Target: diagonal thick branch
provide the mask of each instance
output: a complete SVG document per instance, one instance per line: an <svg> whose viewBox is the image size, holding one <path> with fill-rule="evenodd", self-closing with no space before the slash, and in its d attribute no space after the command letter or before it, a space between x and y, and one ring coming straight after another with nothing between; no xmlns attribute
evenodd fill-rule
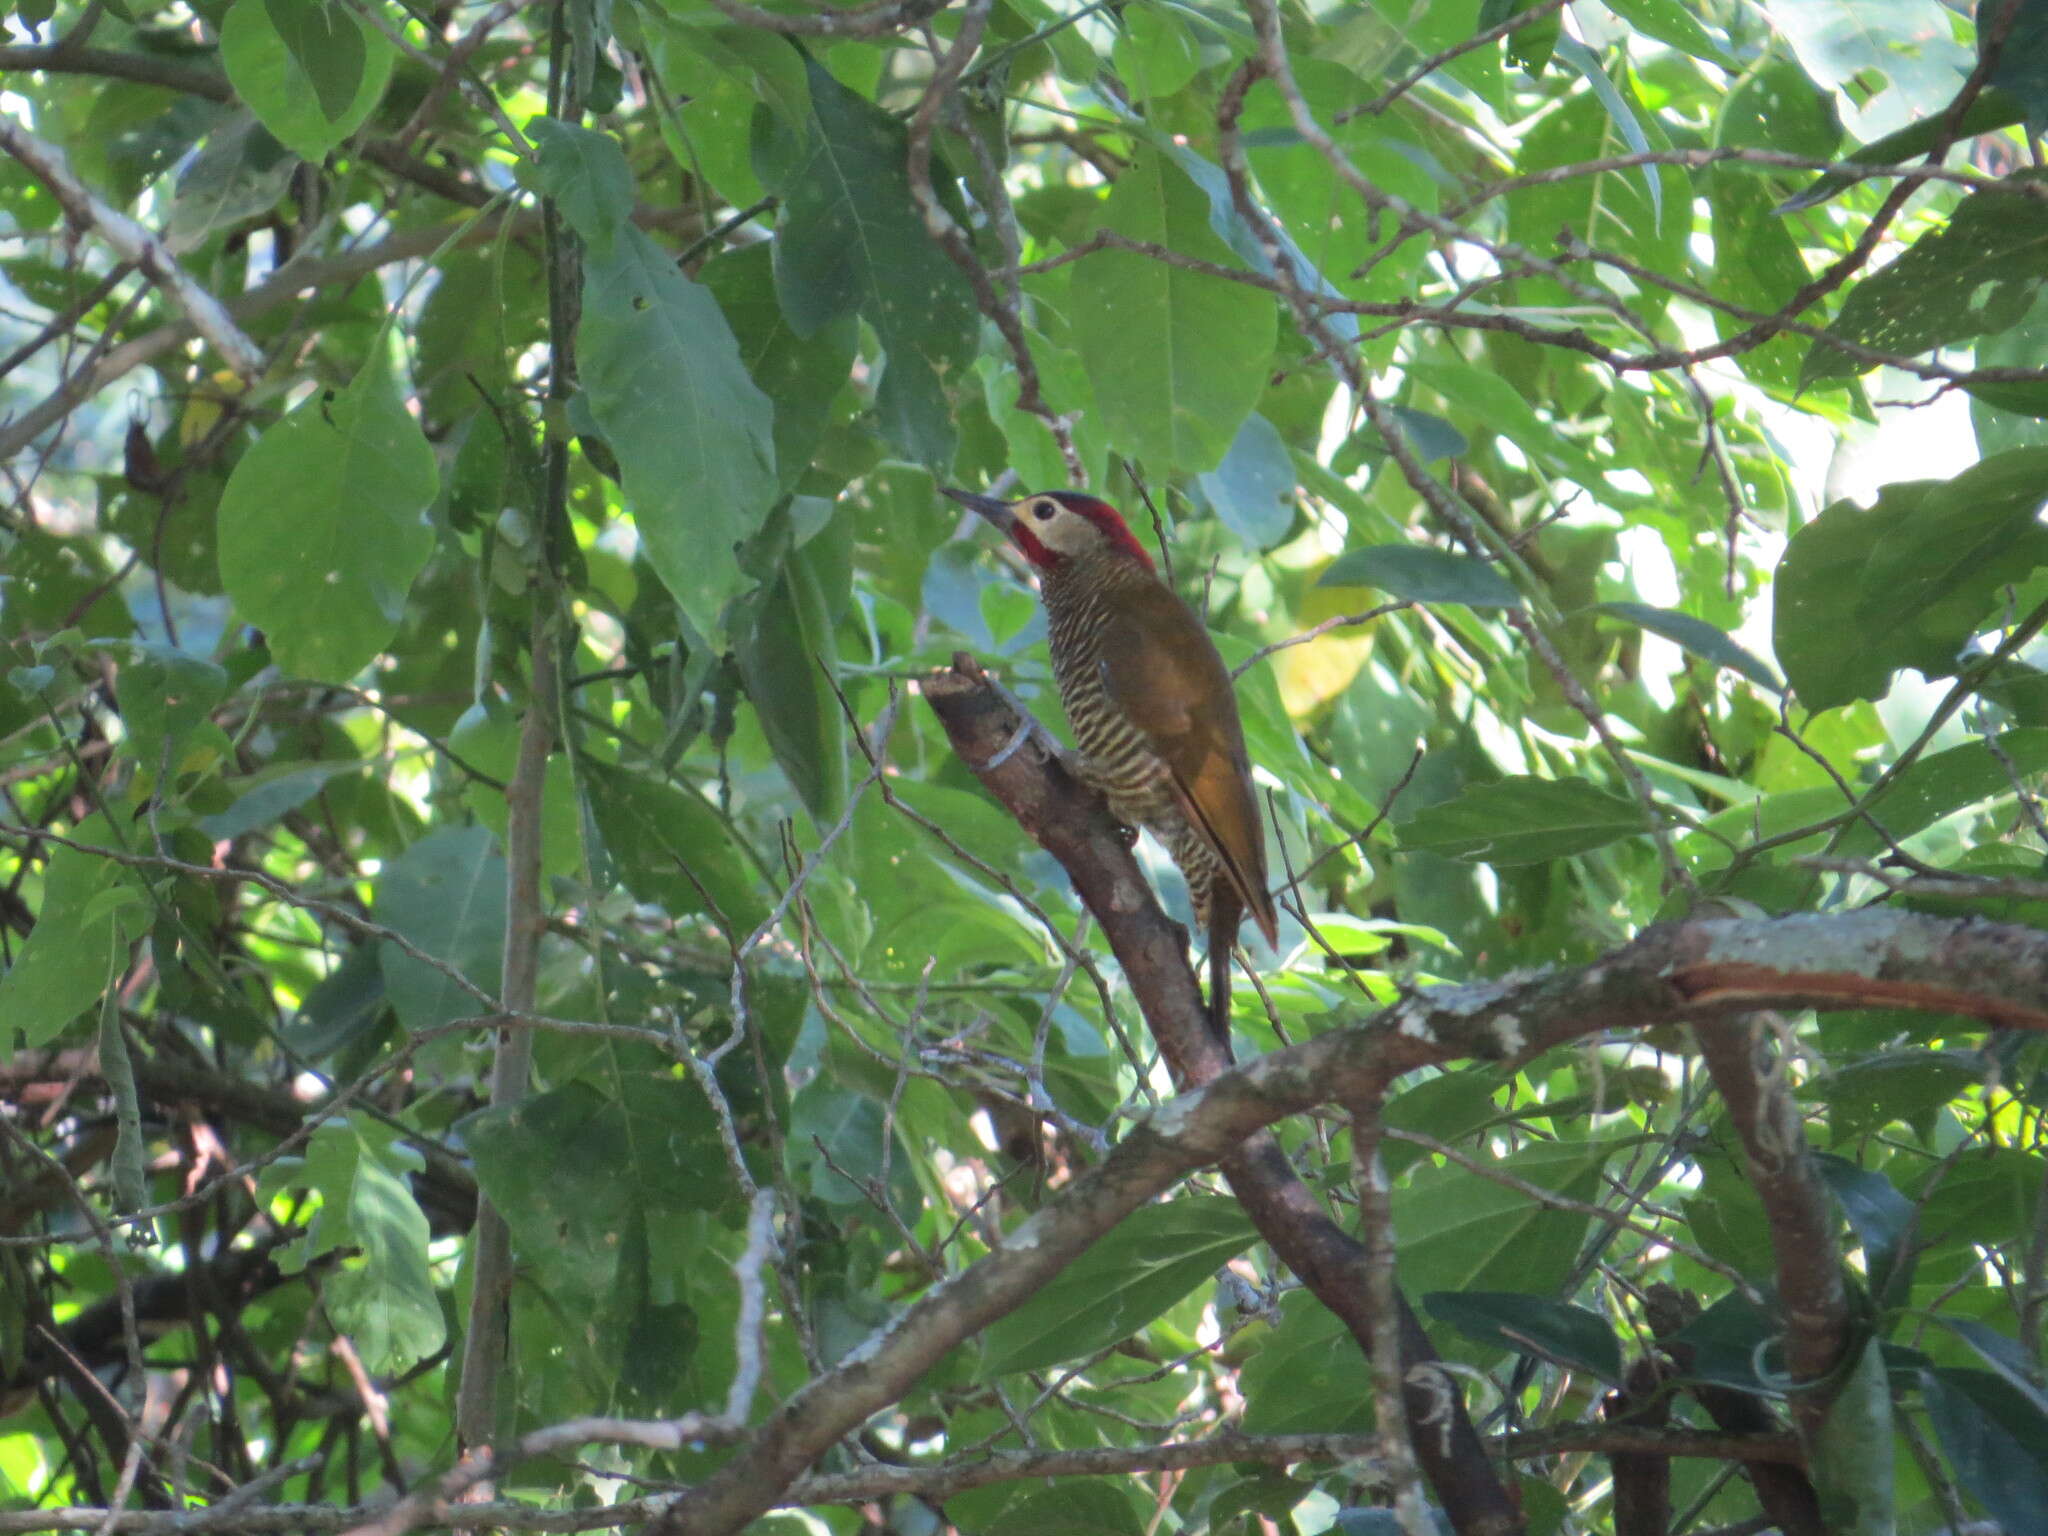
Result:
<svg viewBox="0 0 2048 1536"><path fill-rule="evenodd" d="M1376 1090L1405 1071L1473 1059L1511 1062L1586 1036L1680 1022L1710 1025L1763 1004L1823 1008L1887 1005L1963 1015L1993 1024L2048 1031L2048 933L2009 925L1870 910L1818 917L1692 920L1660 926L1589 967L1421 992L1378 1014L1222 1073L1146 1118L1107 1158L1010 1234L1004 1247L925 1294L831 1370L808 1382L759 1427L716 1475L671 1503L649 1527L663 1536L723 1536L777 1505L826 1451L867 1417L899 1400L947 1351L1015 1308L1127 1215L1201 1165L1219 1164L1236 1178L1259 1170L1244 1141L1281 1118ZM1113 942L1137 995L1165 1007L1148 1017L1177 1043L1200 1028L1199 996L1175 927L1162 915L1103 809L1049 757L1028 746L981 776L1029 833L1060 857ZM972 763L984 763L1017 732L1018 717L972 666L928 680L922 690ZM1300 1259L1326 1281L1342 1257L1312 1250ZM1240 1195L1281 1205L1291 1197L1245 1180ZM1470 1490L1437 1488L1438 1496L1470 1503Z"/></svg>

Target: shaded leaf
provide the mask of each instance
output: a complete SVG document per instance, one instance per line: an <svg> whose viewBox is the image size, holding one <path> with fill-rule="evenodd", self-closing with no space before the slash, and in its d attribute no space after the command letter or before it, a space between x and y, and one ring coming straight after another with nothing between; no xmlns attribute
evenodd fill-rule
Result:
<svg viewBox="0 0 2048 1536"><path fill-rule="evenodd" d="M1896 164L1928 153L1937 142L1974 137L2025 121L2025 105L2018 97L1996 88L1981 91L1967 108L1960 123L1952 131L1945 112L1928 115L1866 144L1844 158L1844 163L1858 166ZM1812 186L1781 204L1777 211L1785 216L1818 205L1851 186L1860 184L1860 178L1831 170L1819 177Z"/></svg>
<svg viewBox="0 0 2048 1536"><path fill-rule="evenodd" d="M609 254L592 252L587 261L578 358L588 403L622 469L624 487L649 562L694 625L716 645L722 641L724 605L749 585L740 569L735 548L757 531L781 492L774 458L773 407L745 370L729 324L709 291L686 278L644 232L629 226L619 229Z"/></svg>
<svg viewBox="0 0 2048 1536"><path fill-rule="evenodd" d="M1535 1355L1571 1369L1585 1371L1613 1385L1620 1385L1623 1369L1620 1341L1605 1319L1583 1308L1538 1296L1509 1292L1436 1293L1425 1295L1421 1303L1430 1314L1477 1342L1518 1353Z"/></svg>
<svg viewBox="0 0 2048 1536"><path fill-rule="evenodd" d="M768 910L751 867L731 832L704 800L668 782L593 761L578 770L590 778L591 805L609 855L622 882L635 897L678 916L714 908L732 928L735 940L745 939L766 916Z"/></svg>
<svg viewBox="0 0 2048 1536"><path fill-rule="evenodd" d="M122 648L127 653L117 675L117 699L123 720L144 768L153 775L167 759L175 772L177 751L186 736L202 722L226 694L227 680L224 670L213 662L171 646L152 642L129 642Z"/></svg>
<svg viewBox="0 0 2048 1536"><path fill-rule="evenodd" d="M426 515L439 487L434 456L385 368L373 360L341 392L319 392L269 429L241 456L222 495L218 514L221 579L241 618L263 629L274 657L288 675L344 683L375 657L397 630L409 590L432 549L433 537Z"/></svg>
<svg viewBox="0 0 2048 1536"><path fill-rule="evenodd" d="M1637 802L1581 779L1557 780L1517 776L1470 786L1455 799L1426 808L1396 825L1402 847L1499 865L1525 864L1585 852L1616 840L1649 831L1651 823Z"/></svg>
<svg viewBox="0 0 2048 1536"><path fill-rule="evenodd" d="M475 1162L479 1185L505 1217L523 1257L579 1296L596 1297L610 1286L631 1222L722 1208L733 1191L718 1143L711 1107L695 1083L662 1069L614 1073L602 1091L590 1082L577 1081L506 1107L481 1110L460 1122L461 1134Z"/></svg>
<svg viewBox="0 0 2048 1536"><path fill-rule="evenodd" d="M792 489L809 467L815 449L826 428L833 399L846 386L857 349L858 326L851 315L841 315L804 337L790 324L775 296L772 244L765 242L729 251L705 264L698 277L716 298L736 337L744 365L773 406L775 460L783 489Z"/></svg>
<svg viewBox="0 0 2048 1536"><path fill-rule="evenodd" d="M775 286L792 329L805 338L857 310L874 326L887 358L877 397L885 434L901 454L940 471L951 465L956 437L950 393L964 377L974 353L979 318L964 275L931 240L912 198L905 164L907 137L902 124L806 59L812 110L809 141L786 169L755 163L782 201L774 250Z"/></svg>
<svg viewBox="0 0 2048 1536"><path fill-rule="evenodd" d="M269 212L283 197L300 162L253 114L245 114L242 121L215 128L199 151L180 171L166 229L167 242L176 251L188 251L201 243L211 232Z"/></svg>
<svg viewBox="0 0 2048 1536"><path fill-rule="evenodd" d="M1773 644L1800 703L1813 710L1885 694L1892 672L1909 665L1935 676L1954 672L1961 649L1989 615L2001 589L2048 560L2048 537L2035 515L2048 489L2048 448L2022 448L1984 460L1949 481L1903 482L1885 486L1871 508L1840 500L1794 534L1779 565L1774 584Z"/></svg>
<svg viewBox="0 0 2048 1536"><path fill-rule="evenodd" d="M1823 338L1815 338L1801 369L1800 385L1856 376L1874 365L1828 344L1835 337L1888 354L1910 356L1944 345L2003 330L2027 313L2048 270L2048 201L2014 190L1986 187L1965 197L1946 226L1921 237L1902 255L1852 286ZM2037 179L2024 170L2014 180Z"/></svg>
<svg viewBox="0 0 2048 1536"><path fill-rule="evenodd" d="M2001 1377L1987 1372L1954 1368L1936 1368L1922 1372L1921 1383L1931 1420L1946 1460L1968 1494L2013 1532L2031 1529L2048 1502L2048 1417Z"/></svg>
<svg viewBox="0 0 2048 1536"><path fill-rule="evenodd" d="M1814 1485L1821 1507L1825 1528L1833 1536L1893 1536L1894 1444L1891 1391L1881 1350L1875 1338L1862 1341L1858 1358L1833 1399L1815 1441L1812 1459Z"/></svg>
<svg viewBox="0 0 2048 1536"><path fill-rule="evenodd" d="M2014 794L2013 773L2025 778L2048 771L2048 728L2028 727L2003 731L1993 738L1997 751L1985 740L1971 741L1922 758L1896 777L1889 789L1871 802L1881 825L1894 838L1910 836L1967 807ZM1876 853L1885 844L1867 822L1859 821L1843 831L1839 849L1852 858Z"/></svg>
<svg viewBox="0 0 2048 1536"><path fill-rule="evenodd" d="M429 1226L408 1186L406 1175L422 1166L420 1154L398 1143L394 1130L358 1116L323 1124L309 1141L303 1162L287 1160L265 1176L264 1189L310 1188L322 1196L305 1238L280 1260L296 1266L336 1249L353 1250L321 1282L322 1298L337 1327L350 1335L366 1366L381 1373L402 1371L440 1348L446 1333L428 1262Z"/></svg>
<svg viewBox="0 0 2048 1536"><path fill-rule="evenodd" d="M1009 1504L997 1518L984 1528L988 1536L1142 1536L1147 1528L1125 1490L1123 1480L1075 1479L1061 1481L1057 1486L1026 1492Z"/></svg>
<svg viewBox="0 0 2048 1536"><path fill-rule="evenodd" d="M1659 608L1635 602L1604 602L1596 605L1597 611L1620 618L1673 641L1703 659L1736 672L1776 693L1783 687L1770 667L1734 641L1726 631L1679 610Z"/></svg>
<svg viewBox="0 0 2048 1536"><path fill-rule="evenodd" d="M1237 1201L1218 1197L1189 1197L1140 1208L1035 1294L1023 1307L992 1324L983 1336L982 1379L1046 1367L1089 1354L1133 1335L1193 1291L1255 1240L1256 1234Z"/></svg>
<svg viewBox="0 0 2048 1536"><path fill-rule="evenodd" d="M1402 1284L1416 1293L1505 1290L1514 1285L1537 1293L1561 1284L1578 1251L1589 1218L1577 1212L1547 1208L1516 1191L1459 1167L1418 1167L1392 1196ZM1612 1141L1563 1140L1526 1147L1497 1160L1502 1168L1521 1179L1580 1201L1597 1199L1600 1169L1620 1144Z"/></svg>
<svg viewBox="0 0 2048 1536"><path fill-rule="evenodd" d="M506 906L506 868L490 833L482 827L446 827L415 842L381 875L374 912L378 921L495 997L499 985ZM385 940L380 944L380 961L389 995L405 1028L418 1030L477 1014L486 1008L446 974Z"/></svg>
<svg viewBox="0 0 2048 1536"><path fill-rule="evenodd" d="M1393 596L1421 602L1460 603L1476 607L1505 608L1522 606L1520 595L1492 563L1479 558L1417 545L1385 545L1347 551L1331 563L1318 580L1318 586L1374 586Z"/></svg>
<svg viewBox="0 0 2048 1536"><path fill-rule="evenodd" d="M199 827L215 840L229 841L270 825L315 797L330 780L342 774L361 772L364 766L357 762L306 764L288 762L228 783L227 787L238 796L226 809L200 818Z"/></svg>
<svg viewBox="0 0 2048 1536"><path fill-rule="evenodd" d="M618 142L608 134L542 116L529 121L524 130L537 146L538 158L532 173L541 190L554 201L562 216L596 253L608 254L616 231L630 218L634 204L633 176Z"/></svg>
<svg viewBox="0 0 2048 1536"><path fill-rule="evenodd" d="M1834 1154L1816 1154L1816 1167L1841 1206L1865 1253L1865 1268L1871 1292L1881 1307L1889 1304L1910 1280L1911 1252L1901 1246L1915 1225L1915 1207L1882 1173L1865 1170Z"/></svg>
<svg viewBox="0 0 2048 1536"><path fill-rule="evenodd" d="M310 79L320 111L329 120L341 120L351 107L362 84L367 58L363 29L344 5L320 0L265 0L265 14L295 64Z"/></svg>
<svg viewBox="0 0 2048 1536"><path fill-rule="evenodd" d="M143 883L133 872L86 849L55 846L42 873L42 895L34 928L15 950L12 964L0 980L0 1020L5 1020L5 1034L0 1036L0 1057L19 1041L32 1049L53 1037L99 999L115 969L126 965L129 944L149 930L151 913ZM106 823L96 816L72 830L73 840L118 848Z"/></svg>
<svg viewBox="0 0 2048 1536"><path fill-rule="evenodd" d="M821 831L838 821L847 794L846 720L832 685L837 673L836 644L812 544L791 551L778 577L747 605L745 625L736 638L734 654L746 689L777 760Z"/></svg>

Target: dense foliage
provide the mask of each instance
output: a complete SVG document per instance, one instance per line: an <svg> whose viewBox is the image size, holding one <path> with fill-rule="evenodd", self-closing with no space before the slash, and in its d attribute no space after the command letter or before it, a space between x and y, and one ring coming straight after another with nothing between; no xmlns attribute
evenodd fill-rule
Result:
<svg viewBox="0 0 2048 1536"><path fill-rule="evenodd" d="M1892 0L874 0L842 11L792 0L26 0L0 49L0 1188L0 1489L10 1530L283 1528L440 1523L461 1495L498 1527L1126 1533L1426 1529L1433 1501L1467 1532L2035 1529L2048 1502L2048 1077L2048 882L2048 532L2048 198L2027 130L2048 119L2048 5ZM1184 972L1134 960L1138 914L1084 913L1068 871L1119 846L1035 847L1017 798L1061 783L1036 747L962 761L927 679L963 649L1059 730L1030 585L938 486L1088 487L1122 505L1232 662L1286 897L1279 954L1249 939L1235 1035L1275 1108L1219 1088L1139 1123L1214 1072L1168 1034ZM1447 1365L1411 1372L1306 1259L1308 1233L1365 1279L1370 1318L1392 1317L1387 1255ZM1284 1156L1169 1160L1229 1115L1272 1125ZM1149 843L1136 850L1169 912L1186 915L1179 877ZM1493 1459L1449 1448L1468 1417Z"/></svg>

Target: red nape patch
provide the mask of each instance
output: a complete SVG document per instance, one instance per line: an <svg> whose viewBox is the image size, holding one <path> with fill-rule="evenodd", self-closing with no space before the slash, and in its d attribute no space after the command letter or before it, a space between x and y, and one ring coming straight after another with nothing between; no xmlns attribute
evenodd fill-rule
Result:
<svg viewBox="0 0 2048 1536"><path fill-rule="evenodd" d="M1096 525L1115 546L1136 560L1149 571L1156 569L1152 558L1130 529L1120 514L1107 503L1084 493L1061 491L1047 493L1070 510L1083 516Z"/></svg>

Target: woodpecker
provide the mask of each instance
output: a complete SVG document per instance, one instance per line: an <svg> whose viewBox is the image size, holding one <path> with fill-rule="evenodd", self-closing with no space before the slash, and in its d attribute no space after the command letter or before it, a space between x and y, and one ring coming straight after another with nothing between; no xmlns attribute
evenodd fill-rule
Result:
<svg viewBox="0 0 2048 1536"><path fill-rule="evenodd" d="M1117 819L1158 836L1188 882L1195 918L1207 941L1210 1027L1228 1055L1230 963L1242 918L1249 911L1270 946L1277 943L1275 907L1268 889L1263 833L1231 678L1201 618L1162 580L1145 550L1113 507L1089 495L1064 491L1038 492L1010 502L949 488L944 494L996 524L1039 574L1055 680L1080 752L1080 777L1104 795Z"/></svg>

